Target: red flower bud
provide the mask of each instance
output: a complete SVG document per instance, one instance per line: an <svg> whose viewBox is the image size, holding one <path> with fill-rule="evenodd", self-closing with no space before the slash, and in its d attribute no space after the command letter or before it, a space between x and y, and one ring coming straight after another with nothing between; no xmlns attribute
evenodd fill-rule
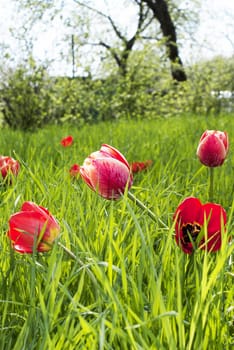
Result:
<svg viewBox="0 0 234 350"><path fill-rule="evenodd" d="M7 233L8 237L11 239L13 247L15 250L21 253L33 253L34 251L43 252L47 251L51 249L51 245L60 232L60 227L55 219L46 208L39 206L32 202L24 202L22 206L21 211L14 214L10 217L9 222L9 229Z"/></svg>
<svg viewBox="0 0 234 350"><path fill-rule="evenodd" d="M67 147L72 145L73 143L73 137L69 135L69 136L66 137L61 140L60 142L63 147Z"/></svg>
<svg viewBox="0 0 234 350"><path fill-rule="evenodd" d="M0 156L0 169L3 179L6 178L8 174L13 174L11 175L17 176L20 169L20 165L18 161L10 157L6 156Z"/></svg>
<svg viewBox="0 0 234 350"><path fill-rule="evenodd" d="M83 166L80 167L80 174L83 179L90 188L106 199L118 199L124 191L126 187L130 188L133 182L133 179L129 164L125 158L118 150L113 147L103 143L100 150L93 153L85 159Z"/></svg>
<svg viewBox="0 0 234 350"><path fill-rule="evenodd" d="M213 130L207 130L201 136L197 150L197 155L199 158L200 162L206 166L210 167L214 167L221 166L223 163L226 157L228 152L229 146L228 136L226 132L224 132Z"/></svg>
<svg viewBox="0 0 234 350"><path fill-rule="evenodd" d="M70 175L73 177L78 177L80 172L80 166L77 164L73 164L75 165L72 165L69 171Z"/></svg>
<svg viewBox="0 0 234 350"><path fill-rule="evenodd" d="M151 160L145 160L147 161L139 162L140 161L132 162L130 165L131 169L133 173L137 173L147 169L152 165L153 161Z"/></svg>

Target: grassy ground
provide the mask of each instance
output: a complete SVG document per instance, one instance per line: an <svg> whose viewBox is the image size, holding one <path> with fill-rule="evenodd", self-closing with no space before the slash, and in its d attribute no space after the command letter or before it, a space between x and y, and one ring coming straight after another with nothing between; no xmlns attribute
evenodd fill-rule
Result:
<svg viewBox="0 0 234 350"><path fill-rule="evenodd" d="M203 202L208 201L208 169L200 164L196 156L196 149L200 136L205 129L227 130L230 138L230 152L223 166L215 169L215 187L214 200L227 210L229 235L233 229L233 160L234 118L230 116L216 117L177 118L146 122L126 122L85 126L80 129L72 127L51 127L33 134L26 134L5 130L0 131L0 147L2 155L10 155L20 160L21 170L16 181L10 186L0 185L0 225L1 229L0 248L0 350L44 350L103 349L207 350L230 350L234 343L233 267L232 254L234 246L225 241L220 252L209 254L199 251L190 256L184 254L175 243L172 216L179 203L187 196L196 196ZM80 179L71 180L68 170L73 163L81 163L91 152L99 149L102 143L107 143L119 149L129 161L152 159L154 164L147 172L136 174L131 192L155 213L159 219L158 223L153 222L150 217L126 197L116 201L107 201L92 192ZM61 225L61 235L50 252L31 255L21 255L13 251L6 235L10 215L20 210L21 204L28 199L49 209ZM75 142L70 148L61 148L60 139L69 134L73 135ZM59 241L69 249L79 258L74 261L57 242Z"/></svg>

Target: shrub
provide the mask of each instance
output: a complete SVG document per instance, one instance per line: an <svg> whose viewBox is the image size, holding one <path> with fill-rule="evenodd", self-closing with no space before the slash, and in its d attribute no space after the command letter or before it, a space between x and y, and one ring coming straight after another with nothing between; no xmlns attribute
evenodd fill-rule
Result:
<svg viewBox="0 0 234 350"><path fill-rule="evenodd" d="M233 59L216 58L208 62L201 62L187 68L188 80L182 83L175 82L171 77L168 65L166 61L154 57L153 62L150 54L146 55L144 50L134 56L130 62L127 74L123 77L115 71L109 71L105 78L79 77L72 78L66 77L57 77L51 78L44 67L35 65L33 60L29 61L29 65L21 65L13 72L9 74L0 91L0 116L2 113L4 123L14 129L34 130L50 123L70 123L78 125L86 123L120 119L151 119L189 114L203 114L229 112L233 111Z"/></svg>
<svg viewBox="0 0 234 350"><path fill-rule="evenodd" d="M8 73L8 77L0 91L1 109L3 116L3 122L13 129L30 130L34 130L45 125L51 121L50 109L52 100L51 81L46 72L45 68L40 66L36 66L33 61L29 61L29 68L22 65L18 66L16 70Z"/></svg>

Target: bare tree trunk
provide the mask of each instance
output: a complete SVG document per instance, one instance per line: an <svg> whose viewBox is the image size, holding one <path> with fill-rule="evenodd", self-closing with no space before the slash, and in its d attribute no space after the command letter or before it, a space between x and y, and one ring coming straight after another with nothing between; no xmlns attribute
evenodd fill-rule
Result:
<svg viewBox="0 0 234 350"><path fill-rule="evenodd" d="M160 24L163 36L166 40L167 54L171 62L171 72L173 79L179 82L188 80L186 74L184 70L183 64L180 58L177 43L176 29L169 12L166 0L143 0L153 12L154 16Z"/></svg>

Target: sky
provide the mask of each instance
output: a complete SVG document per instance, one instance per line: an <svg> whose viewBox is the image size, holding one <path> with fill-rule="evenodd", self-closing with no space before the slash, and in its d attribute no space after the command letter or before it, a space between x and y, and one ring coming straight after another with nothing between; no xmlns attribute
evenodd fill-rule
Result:
<svg viewBox="0 0 234 350"><path fill-rule="evenodd" d="M195 34L195 37L198 44L197 48L191 45L191 41L188 40L184 46L179 48L181 58L184 63L192 63L202 59L211 58L216 55L231 56L234 54L234 0L201 0L202 6L200 14L200 23ZM48 25L43 30L38 26L34 31L34 36L35 40L33 48L34 57L40 60L49 59L54 60L53 69L54 74L71 74L71 67L67 68L66 64L61 65L60 55L61 47L59 43L63 39L64 31L59 21L52 26ZM14 56L20 55L20 47L17 41L11 36L10 28L14 28L15 34L22 29L20 17L12 0L0 0L1 15L0 30L0 44L9 45ZM124 7L119 7L120 0L114 4L112 0L111 5L113 12L111 13L119 24L123 25L127 22L131 22L134 16L131 6L126 6L126 0ZM92 0L95 4L95 8L102 9L103 4L107 3L107 0ZM63 48L68 51L71 43L66 43L69 47ZM72 3L72 0L65 0L69 3ZM90 55L87 51L87 55L85 59Z"/></svg>
<svg viewBox="0 0 234 350"><path fill-rule="evenodd" d="M234 54L234 0L201 0L202 6L202 10L200 14L200 25L196 34L198 39L201 44L203 43L203 49L199 49L198 53L202 56L207 57L212 57L214 52L215 55L219 55L230 56Z"/></svg>

